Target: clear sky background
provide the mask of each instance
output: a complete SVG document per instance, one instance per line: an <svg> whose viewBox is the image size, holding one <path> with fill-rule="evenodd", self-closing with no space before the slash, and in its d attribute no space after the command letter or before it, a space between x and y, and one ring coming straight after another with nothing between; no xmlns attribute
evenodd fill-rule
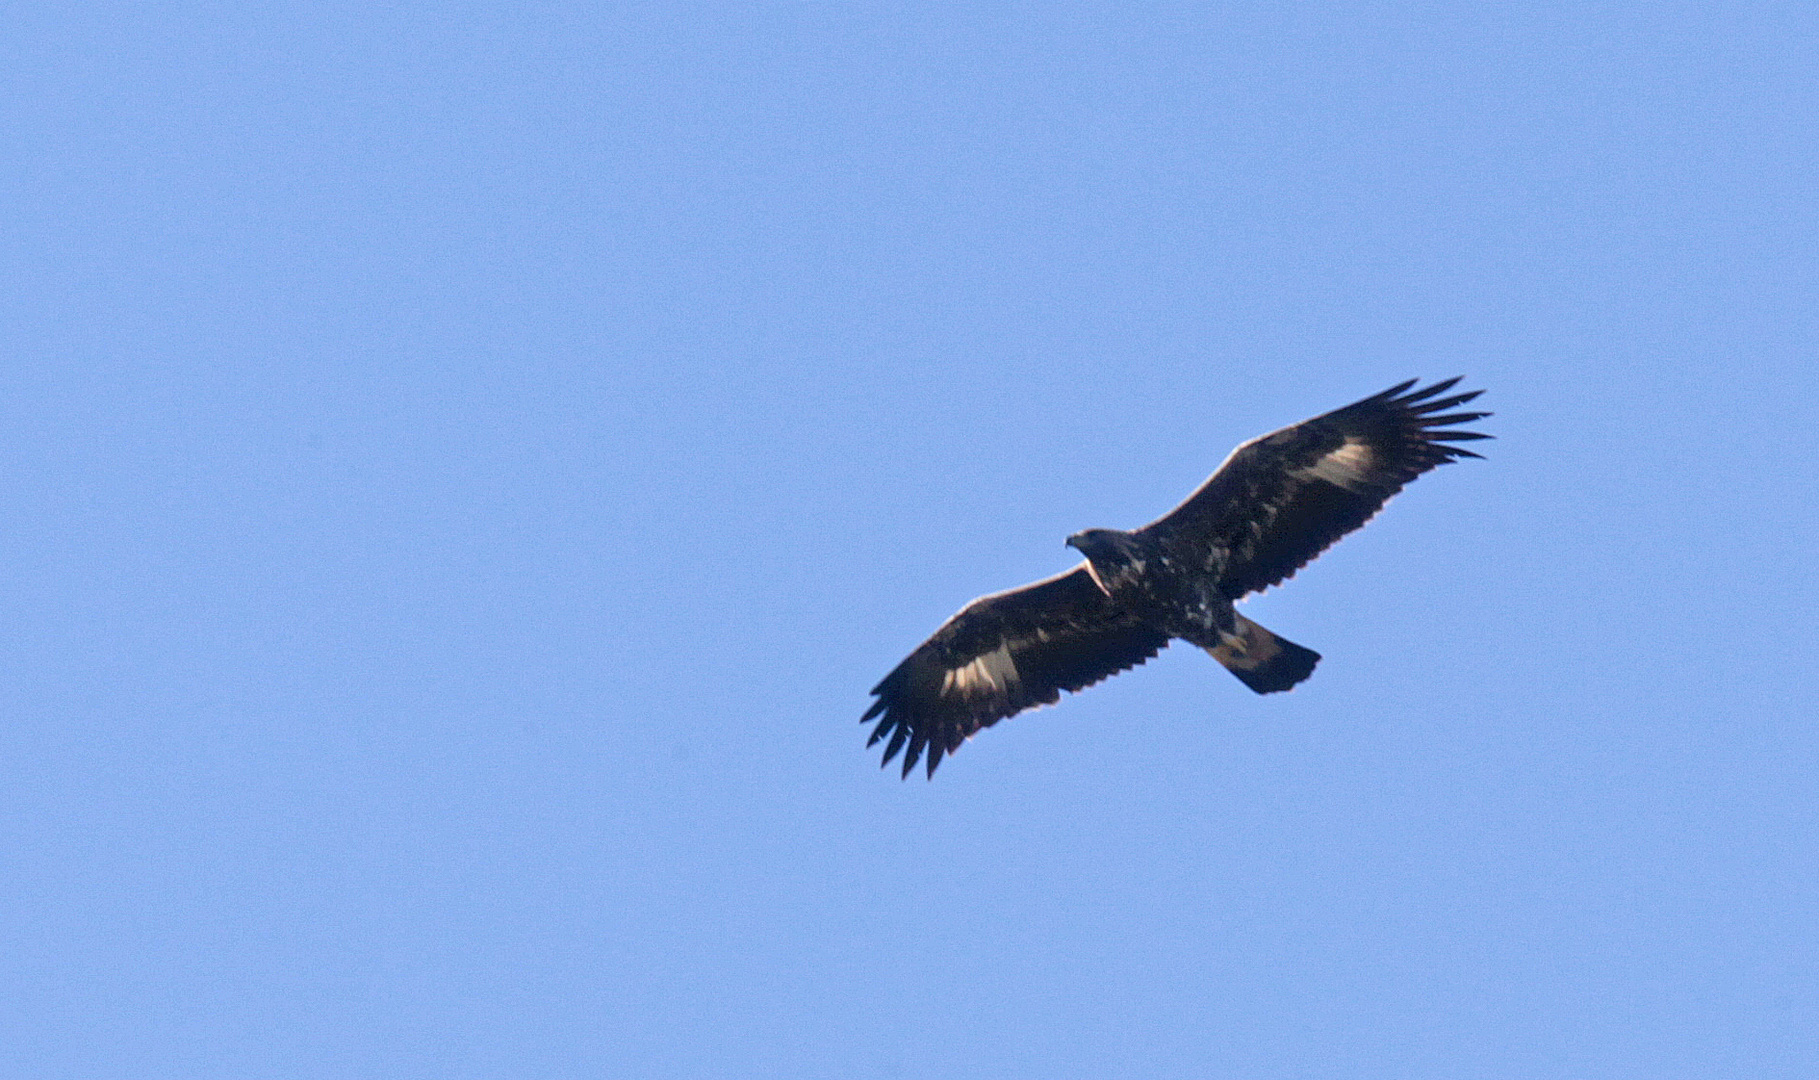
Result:
<svg viewBox="0 0 1819 1080"><path fill-rule="evenodd" d="M37 4L0 24L0 563L0 1072L38 1078L1534 1078L1819 1076L1819 589L1819 15L1809 3L1620 4ZM1310 683L1261 699L1189 648L981 734L927 782L881 771L858 720L875 681L966 600L1071 566L1071 531L1142 524L1185 496L1237 442L1403 381L1463 374L1485 393L1488 460L1441 468L1249 614L1326 656Z"/></svg>

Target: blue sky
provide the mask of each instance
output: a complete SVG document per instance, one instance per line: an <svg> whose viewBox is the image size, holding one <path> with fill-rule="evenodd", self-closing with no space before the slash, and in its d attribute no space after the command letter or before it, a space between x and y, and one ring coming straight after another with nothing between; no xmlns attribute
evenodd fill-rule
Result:
<svg viewBox="0 0 1819 1080"><path fill-rule="evenodd" d="M1819 15L1799 4L271 5L95 4L15 9L0 32L5 272L0 301L0 853L0 1065L32 1077L1558 1078L1811 1077L1819 1067L1819 746L1814 627L1819 405ZM1423 477L1372 524L1246 612L1326 658L1297 691L1260 699L1189 648L980 735L928 782L881 771L857 721L875 681L964 601L1066 568L1070 532L1141 524L1176 503L1239 441L1420 375L1486 388L1488 455Z"/></svg>

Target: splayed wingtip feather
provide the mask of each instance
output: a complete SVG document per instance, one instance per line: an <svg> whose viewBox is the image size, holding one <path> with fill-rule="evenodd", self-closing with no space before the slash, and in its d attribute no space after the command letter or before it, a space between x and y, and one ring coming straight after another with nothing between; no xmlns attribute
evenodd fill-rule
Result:
<svg viewBox="0 0 1819 1080"><path fill-rule="evenodd" d="M1455 376L1449 379L1438 382L1415 393L1399 398L1399 404L1406 406L1434 397L1444 392L1460 381L1463 376ZM1398 391L1414 385L1420 380L1416 379L1402 384Z"/></svg>

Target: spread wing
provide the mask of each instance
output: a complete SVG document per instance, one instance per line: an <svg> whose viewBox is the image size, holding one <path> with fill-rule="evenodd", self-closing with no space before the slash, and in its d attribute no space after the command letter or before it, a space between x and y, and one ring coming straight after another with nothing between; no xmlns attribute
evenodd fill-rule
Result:
<svg viewBox="0 0 1819 1080"><path fill-rule="evenodd" d="M885 765L907 746L902 769L905 778L926 751L926 770L931 778L940 760L981 729L1030 707L1057 702L1061 690L1076 691L1150 659L1168 643L1168 637L1112 606L1083 563L1072 570L1017 589L980 598L951 618L872 689L876 698L860 722L879 721L867 745L889 738L883 757Z"/></svg>
<svg viewBox="0 0 1819 1080"><path fill-rule="evenodd" d="M1456 377L1410 393L1415 379L1340 409L1260 437L1241 445L1196 492L1169 514L1140 530L1179 543L1202 545L1225 552L1220 588L1233 599L1283 582L1344 535L1362 526L1408 482L1443 463L1479 454L1448 444L1490 437L1450 427L1491 415L1483 412L1445 412L1478 397L1479 391L1439 397L1459 381Z"/></svg>

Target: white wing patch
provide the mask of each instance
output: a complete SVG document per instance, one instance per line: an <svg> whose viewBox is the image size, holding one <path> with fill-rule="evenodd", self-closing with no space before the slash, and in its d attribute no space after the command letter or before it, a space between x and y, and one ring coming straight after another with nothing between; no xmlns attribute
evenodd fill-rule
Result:
<svg viewBox="0 0 1819 1080"><path fill-rule="evenodd" d="M1290 475L1298 479L1318 479L1349 490L1355 490L1362 486L1374 463L1374 456L1369 445L1349 439L1338 448L1324 455L1312 465L1306 468L1292 471Z"/></svg>
<svg viewBox="0 0 1819 1080"><path fill-rule="evenodd" d="M1018 682L1020 677L1009 650L1009 643L1004 643L995 651L979 656L963 667L947 670L944 674L941 692L944 696L954 692L964 697L1001 692Z"/></svg>

